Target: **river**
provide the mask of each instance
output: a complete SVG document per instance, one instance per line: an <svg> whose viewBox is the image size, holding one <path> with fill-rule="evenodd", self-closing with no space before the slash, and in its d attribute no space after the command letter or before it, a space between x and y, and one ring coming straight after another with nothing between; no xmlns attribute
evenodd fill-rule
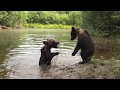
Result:
<svg viewBox="0 0 120 90"><path fill-rule="evenodd" d="M54 77L54 75L59 74L66 66L70 66L69 67L81 61L83 61L82 60L79 53L80 53L80 51L75 55L77 56L71 56L71 54L73 51L76 44L76 39L75 41L71 41L70 38L70 30L64 29L18 29L16 30L0 30L0 78L3 79L50 79ZM95 53L92 59L106 60L113 59L120 59L120 39L116 38L109 38L93 37L92 35L91 39L92 38L95 44L95 49L96 47ZM57 56L56 56L53 58L50 66L46 66L46 65L40 67L38 63L39 63L39 59L41 54L40 51L40 50L43 46L43 41L47 39L48 38L52 38L60 42L60 43L58 46L58 48L54 48L53 47L52 52L59 52L61 53Z"/></svg>

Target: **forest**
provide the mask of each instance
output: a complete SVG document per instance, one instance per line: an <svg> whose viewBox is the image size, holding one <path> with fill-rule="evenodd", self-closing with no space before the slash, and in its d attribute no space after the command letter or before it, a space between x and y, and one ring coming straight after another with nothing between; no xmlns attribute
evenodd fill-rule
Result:
<svg viewBox="0 0 120 90"><path fill-rule="evenodd" d="M40 28L57 29L68 29L72 27L70 26L75 26L77 27L86 29L90 31L95 35L111 36L115 36L120 34L120 11L0 11L0 24L1 26L21 28Z"/></svg>

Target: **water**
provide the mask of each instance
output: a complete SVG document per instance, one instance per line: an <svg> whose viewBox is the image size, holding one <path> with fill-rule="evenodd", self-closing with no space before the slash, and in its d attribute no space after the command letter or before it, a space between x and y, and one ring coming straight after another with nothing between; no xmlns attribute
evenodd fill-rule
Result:
<svg viewBox="0 0 120 90"><path fill-rule="evenodd" d="M0 78L3 79L3 78L8 79L47 79L55 77L53 76L60 73L66 66L70 66L75 64L82 60L79 54L80 50L76 55L77 56L71 56L71 54L73 51L76 44L76 39L75 41L71 41L70 38L70 30L55 29L27 29L21 30L23 29L20 29L16 30L1 30L0 33ZM96 50L93 59L107 60L112 59L120 59L120 39L110 38L100 38L92 37L93 40L95 44ZM39 65L38 64L41 53L40 52L41 47L43 47L43 43L42 42L48 38L52 38L60 42L59 46L58 47L60 48L54 48L53 47L52 52L60 52L60 54L59 55L54 57L52 61L50 66L44 66L46 65L39 67Z"/></svg>

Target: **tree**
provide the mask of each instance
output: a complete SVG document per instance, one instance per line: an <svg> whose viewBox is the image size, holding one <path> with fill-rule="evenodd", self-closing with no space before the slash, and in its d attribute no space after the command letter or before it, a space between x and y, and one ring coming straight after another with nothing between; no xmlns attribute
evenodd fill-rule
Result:
<svg viewBox="0 0 120 90"><path fill-rule="evenodd" d="M13 27L19 24L24 24L22 23L26 22L27 16L27 12L23 11L0 11L0 21L1 25L8 26L9 27Z"/></svg>
<svg viewBox="0 0 120 90"><path fill-rule="evenodd" d="M120 12L116 11L83 11L82 18L83 18L82 21L83 19L82 27L84 28L96 30L96 31L104 33L109 36L114 35L118 29L117 27L120 25L119 20L120 22L120 19L117 18L120 18Z"/></svg>
<svg viewBox="0 0 120 90"><path fill-rule="evenodd" d="M69 23L72 25L75 25L80 26L82 21L82 12L78 11L71 11L69 14L69 19L70 19Z"/></svg>

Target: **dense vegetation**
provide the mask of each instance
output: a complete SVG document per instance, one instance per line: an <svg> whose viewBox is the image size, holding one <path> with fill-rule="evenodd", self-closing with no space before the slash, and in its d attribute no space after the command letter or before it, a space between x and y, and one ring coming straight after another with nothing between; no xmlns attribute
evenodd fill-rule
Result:
<svg viewBox="0 0 120 90"><path fill-rule="evenodd" d="M48 25L52 24L69 25L77 25L79 26L81 21L82 13L83 12L77 11L66 12L64 11L0 11L0 24L3 25L10 27L18 26L22 25L22 26L26 25L25 26L28 24L45 24L43 25L50 24Z"/></svg>
<svg viewBox="0 0 120 90"><path fill-rule="evenodd" d="M114 35L119 35L120 33L120 11L0 11L0 25L10 27L17 27L34 28L70 28L71 26L75 26L87 29L93 32L90 33L93 33L95 35L97 34L109 36Z"/></svg>
<svg viewBox="0 0 120 90"><path fill-rule="evenodd" d="M119 35L120 33L120 11L83 11L82 14L82 18L83 22L82 24L82 28L88 28L86 29L91 30L95 32L97 32L95 31L100 32L98 33L106 36L117 35Z"/></svg>

